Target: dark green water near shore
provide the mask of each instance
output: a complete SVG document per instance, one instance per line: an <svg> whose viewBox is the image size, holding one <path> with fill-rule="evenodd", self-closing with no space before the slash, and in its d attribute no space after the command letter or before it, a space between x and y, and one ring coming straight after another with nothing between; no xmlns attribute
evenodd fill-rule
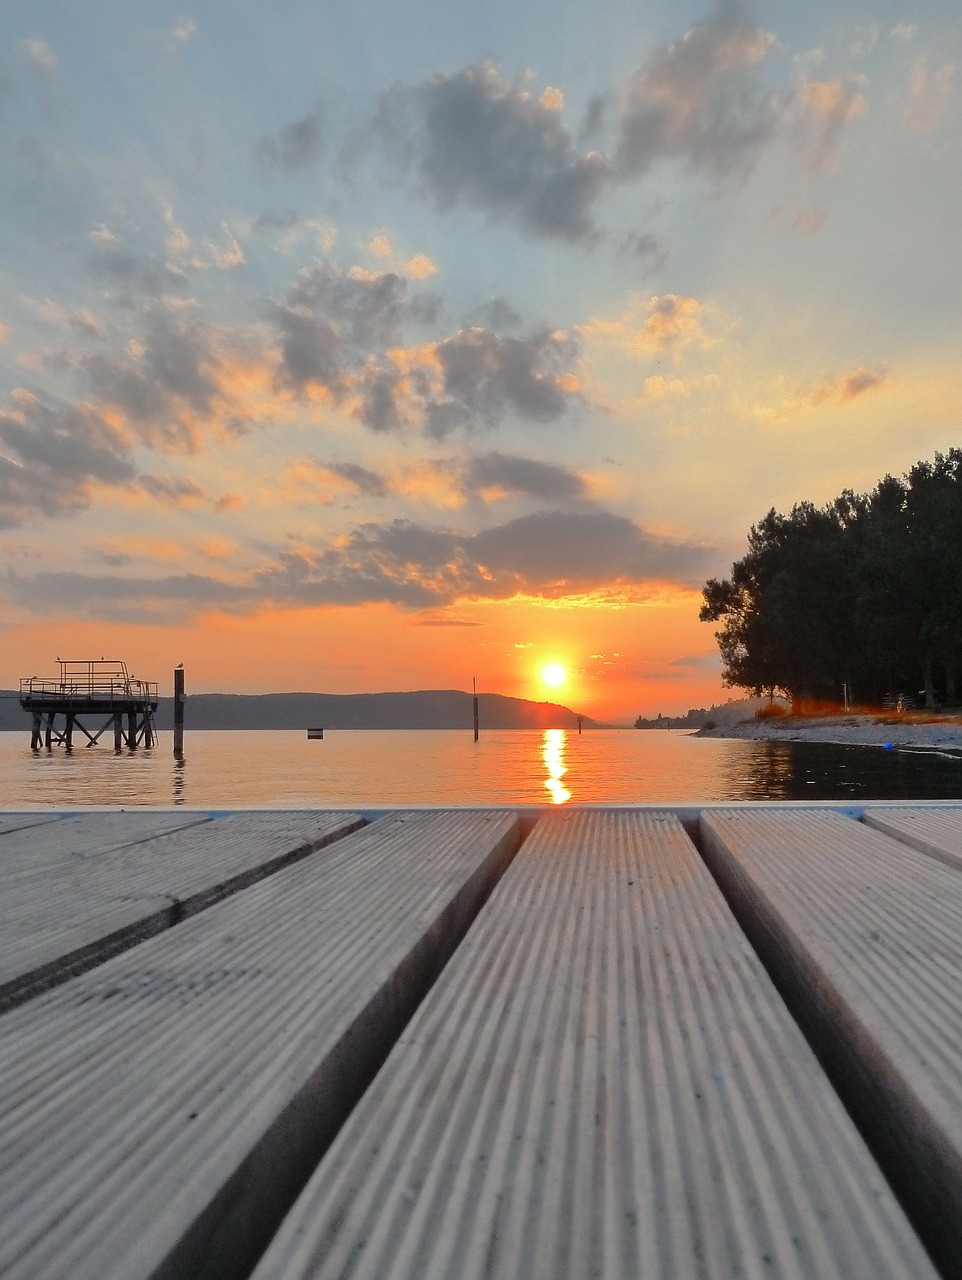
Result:
<svg viewBox="0 0 962 1280"><path fill-rule="evenodd" d="M962 799L962 757L935 751L919 749L886 750L880 747L798 743L757 742L749 744L754 748L741 763L732 760L736 772L728 780L733 799L776 800Z"/></svg>

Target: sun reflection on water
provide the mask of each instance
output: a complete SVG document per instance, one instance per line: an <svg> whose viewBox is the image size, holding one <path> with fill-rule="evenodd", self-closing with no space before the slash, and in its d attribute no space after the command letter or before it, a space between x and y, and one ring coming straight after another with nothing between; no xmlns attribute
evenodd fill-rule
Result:
<svg viewBox="0 0 962 1280"><path fill-rule="evenodd" d="M562 779L568 771L565 762L564 754L567 743L567 735L564 729L551 728L544 731L542 741L542 754L547 774L544 784L553 804L562 804L571 799L571 793L563 784Z"/></svg>

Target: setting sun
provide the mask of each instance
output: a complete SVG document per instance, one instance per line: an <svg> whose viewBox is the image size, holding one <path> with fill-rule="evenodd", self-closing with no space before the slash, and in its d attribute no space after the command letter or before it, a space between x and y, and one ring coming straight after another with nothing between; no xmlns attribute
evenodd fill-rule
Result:
<svg viewBox="0 0 962 1280"><path fill-rule="evenodd" d="M542 667L540 675L542 683L551 688L558 688L567 680L567 672L565 668L562 664L555 662L551 662Z"/></svg>

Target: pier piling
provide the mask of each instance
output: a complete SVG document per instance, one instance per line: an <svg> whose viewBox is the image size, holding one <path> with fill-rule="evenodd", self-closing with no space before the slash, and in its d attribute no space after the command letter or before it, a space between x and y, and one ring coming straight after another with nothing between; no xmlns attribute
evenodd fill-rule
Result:
<svg viewBox="0 0 962 1280"><path fill-rule="evenodd" d="M185 674L183 663L173 670L174 685L174 730L173 751L175 755L183 754L184 725Z"/></svg>

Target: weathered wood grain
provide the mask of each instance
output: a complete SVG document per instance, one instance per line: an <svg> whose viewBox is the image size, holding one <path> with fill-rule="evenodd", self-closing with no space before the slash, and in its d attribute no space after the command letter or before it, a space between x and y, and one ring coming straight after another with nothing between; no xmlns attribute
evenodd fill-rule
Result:
<svg viewBox="0 0 962 1280"><path fill-rule="evenodd" d="M962 986L962 878L956 869L838 813L747 810L740 813L705 813L701 820L703 852L739 918L774 977L945 1275L962 1275Z"/></svg>
<svg viewBox="0 0 962 1280"><path fill-rule="evenodd" d="M541 819L301 1196L255 1273L255 1280L677 1280L741 1277L813 1280L934 1276L933 1269L863 1142L678 821L635 812L571 812Z"/></svg>
<svg viewBox="0 0 962 1280"><path fill-rule="evenodd" d="M456 812L387 816L22 1006L0 1018L0 1270L6 1280L44 1276L91 1280L245 1275L516 849L521 834L518 818L505 812Z"/></svg>
<svg viewBox="0 0 962 1280"><path fill-rule="evenodd" d="M319 813L241 813L210 822L204 814L191 815L115 814L91 815L0 837L0 1010L9 1008L155 934L362 825L359 814Z"/></svg>
<svg viewBox="0 0 962 1280"><path fill-rule="evenodd" d="M862 817L864 823L962 871L962 807L955 809L901 806L897 809L878 808L866 810Z"/></svg>

